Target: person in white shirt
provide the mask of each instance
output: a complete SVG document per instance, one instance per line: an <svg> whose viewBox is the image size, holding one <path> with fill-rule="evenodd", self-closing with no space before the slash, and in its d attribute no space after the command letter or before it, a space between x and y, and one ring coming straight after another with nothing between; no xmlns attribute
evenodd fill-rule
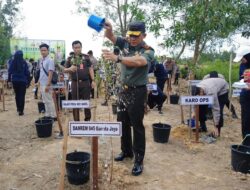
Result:
<svg viewBox="0 0 250 190"><path fill-rule="evenodd" d="M54 70L55 70L55 66L54 61L50 58L49 53L49 46L46 44L41 44L39 47L41 54L42 57L39 62L41 64L39 65L40 71L40 78L39 76L40 88L41 92L43 101L45 105L45 117L50 117L54 119L55 120L57 120L56 116L56 112L55 107L53 100L52 95L53 90L51 86L52 75Z"/></svg>
<svg viewBox="0 0 250 190"><path fill-rule="evenodd" d="M214 100L213 108L212 109L214 122L215 126L213 134L215 137L220 136L221 128L222 126L223 128L223 110L225 105L228 98L228 92L229 86L226 80L221 78L207 78L209 79L202 80L197 86L196 92L200 95L204 95L213 96Z"/></svg>

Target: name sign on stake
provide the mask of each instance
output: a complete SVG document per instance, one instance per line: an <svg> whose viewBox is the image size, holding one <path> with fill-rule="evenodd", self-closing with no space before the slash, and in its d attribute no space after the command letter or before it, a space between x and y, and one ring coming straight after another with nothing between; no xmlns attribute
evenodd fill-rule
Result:
<svg viewBox="0 0 250 190"><path fill-rule="evenodd" d="M204 105L213 104L213 96L181 96L180 103L182 105Z"/></svg>
<svg viewBox="0 0 250 190"><path fill-rule="evenodd" d="M195 86L201 82L201 80L190 80L188 81L190 86Z"/></svg>
<svg viewBox="0 0 250 190"><path fill-rule="evenodd" d="M75 108L89 108L90 106L90 101L88 100L63 100L62 103L62 108L68 109Z"/></svg>
<svg viewBox="0 0 250 190"><path fill-rule="evenodd" d="M148 84L147 85L147 90L152 91L156 91L157 89L157 85L155 84L150 83Z"/></svg>
<svg viewBox="0 0 250 190"><path fill-rule="evenodd" d="M122 134L122 126L121 122L81 122L77 122L73 121L75 122L69 122L69 136L107 136L120 137Z"/></svg>
<svg viewBox="0 0 250 190"><path fill-rule="evenodd" d="M239 97L242 90L240 89L234 89L232 93L232 97Z"/></svg>
<svg viewBox="0 0 250 190"><path fill-rule="evenodd" d="M65 88L65 86L64 82L57 82L57 83L52 85L52 87L53 89L58 88Z"/></svg>
<svg viewBox="0 0 250 190"><path fill-rule="evenodd" d="M2 76L3 80L6 80L4 81L8 80L8 74L4 73Z"/></svg>

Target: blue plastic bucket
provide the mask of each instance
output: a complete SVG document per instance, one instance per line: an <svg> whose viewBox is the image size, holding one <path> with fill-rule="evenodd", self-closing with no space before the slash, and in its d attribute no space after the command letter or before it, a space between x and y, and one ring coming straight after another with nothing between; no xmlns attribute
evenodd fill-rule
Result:
<svg viewBox="0 0 250 190"><path fill-rule="evenodd" d="M191 119L191 128L194 128L195 126L195 119ZM190 126L190 119L187 119L187 125Z"/></svg>
<svg viewBox="0 0 250 190"><path fill-rule="evenodd" d="M93 15L91 15L88 20L88 26L94 29L98 32L100 32L102 29L105 22L105 18L103 18Z"/></svg>

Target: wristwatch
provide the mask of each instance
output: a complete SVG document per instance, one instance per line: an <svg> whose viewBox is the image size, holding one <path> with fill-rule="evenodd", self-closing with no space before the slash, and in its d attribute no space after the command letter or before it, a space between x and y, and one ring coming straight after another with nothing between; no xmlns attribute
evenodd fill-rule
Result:
<svg viewBox="0 0 250 190"><path fill-rule="evenodd" d="M122 57L123 56L119 55L118 54L116 63L118 63L122 62Z"/></svg>

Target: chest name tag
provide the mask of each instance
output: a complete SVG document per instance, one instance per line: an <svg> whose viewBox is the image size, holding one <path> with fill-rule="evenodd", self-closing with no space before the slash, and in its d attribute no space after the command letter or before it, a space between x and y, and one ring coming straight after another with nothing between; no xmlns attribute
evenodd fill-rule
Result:
<svg viewBox="0 0 250 190"><path fill-rule="evenodd" d="M82 64L80 64L80 69L83 70L84 69L84 65Z"/></svg>

